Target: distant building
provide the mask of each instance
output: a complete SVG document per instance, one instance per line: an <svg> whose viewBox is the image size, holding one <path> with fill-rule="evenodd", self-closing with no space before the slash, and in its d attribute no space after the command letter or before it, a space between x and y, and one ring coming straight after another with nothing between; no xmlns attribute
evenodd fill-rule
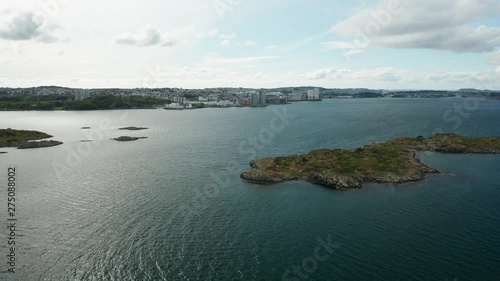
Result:
<svg viewBox="0 0 500 281"><path fill-rule="evenodd" d="M267 103L270 104L287 104L288 100L286 96L279 92L274 92L267 94L266 99L267 97Z"/></svg>
<svg viewBox="0 0 500 281"><path fill-rule="evenodd" d="M251 105L254 106L258 105L259 103L259 94L255 93L253 94L251 94Z"/></svg>
<svg viewBox="0 0 500 281"><path fill-rule="evenodd" d="M320 99L320 92L318 88L312 90L308 90L307 95L307 100L312 101L319 101Z"/></svg>
<svg viewBox="0 0 500 281"><path fill-rule="evenodd" d="M301 94L304 92L299 88L293 88L292 90L292 94Z"/></svg>
<svg viewBox="0 0 500 281"><path fill-rule="evenodd" d="M265 92L261 91L259 93L259 104L263 105L267 103L266 94Z"/></svg>
<svg viewBox="0 0 500 281"><path fill-rule="evenodd" d="M185 105L177 103L173 103L165 105L165 109L183 109L188 108L188 109L192 108L192 104Z"/></svg>
<svg viewBox="0 0 500 281"><path fill-rule="evenodd" d="M186 99L184 98L186 97L178 96L178 95L171 98L173 99L171 99L173 103L184 104Z"/></svg>
<svg viewBox="0 0 500 281"><path fill-rule="evenodd" d="M251 105L251 99L240 97L236 97L235 99L234 97L233 104L234 104L238 106L246 106Z"/></svg>
<svg viewBox="0 0 500 281"><path fill-rule="evenodd" d="M288 101L292 101L290 102L297 101L302 101L306 99L307 98L307 94L301 89L299 88L296 88L292 89L292 94L288 94Z"/></svg>
<svg viewBox="0 0 500 281"><path fill-rule="evenodd" d="M303 99L303 94L301 93L293 93L288 95L288 100L291 101L302 101Z"/></svg>
<svg viewBox="0 0 500 281"><path fill-rule="evenodd" d="M79 90L75 93L74 98L76 100L82 100L90 97L90 90L88 89L81 89L83 90Z"/></svg>
<svg viewBox="0 0 500 281"><path fill-rule="evenodd" d="M208 96L208 101L219 101L219 96L216 94L212 94Z"/></svg>

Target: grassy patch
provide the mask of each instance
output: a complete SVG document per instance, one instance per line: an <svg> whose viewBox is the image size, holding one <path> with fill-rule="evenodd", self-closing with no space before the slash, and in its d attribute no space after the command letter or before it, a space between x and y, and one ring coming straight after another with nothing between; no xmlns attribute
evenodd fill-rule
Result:
<svg viewBox="0 0 500 281"><path fill-rule="evenodd" d="M36 131L20 130L9 129L11 128L7 129L0 129L0 147L5 147L9 145L9 143L13 142L17 142L33 140L38 140L53 137L49 135L48 134Z"/></svg>

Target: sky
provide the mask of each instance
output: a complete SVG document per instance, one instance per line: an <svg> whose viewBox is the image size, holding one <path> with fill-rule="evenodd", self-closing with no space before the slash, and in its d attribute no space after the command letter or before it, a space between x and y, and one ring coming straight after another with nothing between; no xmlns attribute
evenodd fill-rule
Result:
<svg viewBox="0 0 500 281"><path fill-rule="evenodd" d="M269 88L291 86L312 86L334 88L413 89L452 89L469 88L500 90L500 0L369 0L359 1L315 0L136 0L1 0L0 5L0 87L27 87L51 85L79 88L191 88L236 87Z"/></svg>

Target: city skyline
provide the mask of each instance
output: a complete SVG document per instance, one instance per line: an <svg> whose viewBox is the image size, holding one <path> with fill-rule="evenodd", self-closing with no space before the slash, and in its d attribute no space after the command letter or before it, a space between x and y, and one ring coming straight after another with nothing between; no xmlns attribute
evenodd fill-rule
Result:
<svg viewBox="0 0 500 281"><path fill-rule="evenodd" d="M77 88L161 88L165 87L194 88L236 87L269 88L292 86L309 86L333 88L414 89L449 89L470 88L500 90L500 1L492 0L468 1L410 1L397 0L341 2L337 1L256 1L233 0L197 1L121 1L119 5L110 2L53 0L16 2L9 0L0 4L0 87L28 87L50 85Z"/></svg>

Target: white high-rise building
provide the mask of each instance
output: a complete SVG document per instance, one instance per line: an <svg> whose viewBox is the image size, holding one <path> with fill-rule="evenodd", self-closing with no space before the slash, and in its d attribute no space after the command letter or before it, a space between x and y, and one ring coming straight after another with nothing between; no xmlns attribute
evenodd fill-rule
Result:
<svg viewBox="0 0 500 281"><path fill-rule="evenodd" d="M88 89L81 89L83 90L78 90L75 94L74 99L77 100L82 100L90 97L90 90Z"/></svg>
<svg viewBox="0 0 500 281"><path fill-rule="evenodd" d="M260 91L259 94L259 104L263 105L267 103L266 93L262 91Z"/></svg>
<svg viewBox="0 0 500 281"><path fill-rule="evenodd" d="M251 105L254 106L258 105L259 103L259 94L255 93L251 94Z"/></svg>
<svg viewBox="0 0 500 281"><path fill-rule="evenodd" d="M308 90L307 94L308 100L312 101L316 101L320 100L320 92L318 88L312 90Z"/></svg>

